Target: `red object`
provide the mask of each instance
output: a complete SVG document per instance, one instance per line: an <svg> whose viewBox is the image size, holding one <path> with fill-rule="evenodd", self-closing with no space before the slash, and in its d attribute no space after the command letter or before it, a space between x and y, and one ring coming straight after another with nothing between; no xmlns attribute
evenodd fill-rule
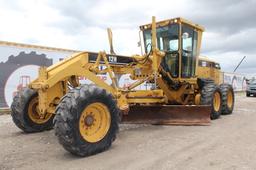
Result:
<svg viewBox="0 0 256 170"><path fill-rule="evenodd" d="M17 86L17 91L14 91L13 93L13 97L17 95L17 93L23 89L23 88L27 87L30 82L30 76L24 75L22 76L20 76L19 84Z"/></svg>

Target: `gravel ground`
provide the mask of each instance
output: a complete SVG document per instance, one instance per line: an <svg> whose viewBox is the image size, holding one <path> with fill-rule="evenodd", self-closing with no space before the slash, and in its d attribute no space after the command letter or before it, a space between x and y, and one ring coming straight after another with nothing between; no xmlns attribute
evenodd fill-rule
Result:
<svg viewBox="0 0 256 170"><path fill-rule="evenodd" d="M203 169L256 169L256 102L256 98L251 97L247 98L237 94L235 109L233 114L228 116L223 116L219 119L212 122L210 126L164 126L142 125L121 125L121 129L116 140L108 151L90 157L84 158L75 157L64 150L58 143L53 130L40 133L30 134L25 134L15 127L9 115L4 115L0 116L0 169L22 169L26 170L35 169L107 169L115 170L126 169L196 169L194 170Z"/></svg>

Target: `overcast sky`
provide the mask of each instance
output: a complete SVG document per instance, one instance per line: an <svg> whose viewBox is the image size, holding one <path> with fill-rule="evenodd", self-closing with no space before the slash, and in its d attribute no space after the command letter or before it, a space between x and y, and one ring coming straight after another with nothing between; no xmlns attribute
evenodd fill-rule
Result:
<svg viewBox="0 0 256 170"><path fill-rule="evenodd" d="M139 26L151 22L151 16L154 15L160 20L177 17L183 17L192 21L205 27L205 31L203 37L201 54L220 62L224 71L232 72L235 67L244 56L248 56L236 72L245 73L252 75L256 75L256 5L256 0L215 0L211 1L201 0L159 0L155 1L145 0L66 0L59 1L49 0L0 0L0 40L10 41L42 45L72 49L94 51L109 50L106 28L111 26L113 33L114 46L116 53L129 55L136 54L140 54L140 48L137 47Z"/></svg>

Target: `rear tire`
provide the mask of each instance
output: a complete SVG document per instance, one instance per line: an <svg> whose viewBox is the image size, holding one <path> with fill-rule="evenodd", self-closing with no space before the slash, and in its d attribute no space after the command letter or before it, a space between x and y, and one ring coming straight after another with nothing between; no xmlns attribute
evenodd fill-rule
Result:
<svg viewBox="0 0 256 170"><path fill-rule="evenodd" d="M197 82L200 89L202 89L205 85L210 84L214 84L214 80L213 79L205 78L198 78Z"/></svg>
<svg viewBox="0 0 256 170"><path fill-rule="evenodd" d="M234 106L235 99L234 94L233 87L231 85L227 84L221 84L220 87L222 95L222 113L223 115L232 114Z"/></svg>
<svg viewBox="0 0 256 170"><path fill-rule="evenodd" d="M250 93L246 92L246 97L250 97Z"/></svg>
<svg viewBox="0 0 256 170"><path fill-rule="evenodd" d="M78 87L71 90L62 98L56 110L56 116L54 120L55 126L55 133L58 138L59 142L66 150L75 155L84 157L85 156L89 156L107 150L115 139L118 131L119 115L119 110L117 107L116 103L111 94L106 92L106 90L99 88L94 85L85 85ZM108 117L108 119L104 119L104 117Z"/></svg>
<svg viewBox="0 0 256 170"><path fill-rule="evenodd" d="M222 99L221 92L221 91L219 87L214 84L207 84L202 88L201 93L201 99L200 101L201 105L210 105L211 107L211 112L210 116L212 120L215 119L219 118L221 114L222 108L222 102L221 97Z"/></svg>
<svg viewBox="0 0 256 170"><path fill-rule="evenodd" d="M27 133L38 132L44 131L45 130L49 130L53 128L53 122L54 114L52 114L48 113L45 119L40 119L38 114L36 111L36 106L39 104L34 100L37 100L38 96L37 92L34 90L27 88L26 88L21 91L15 96L11 105L11 114L13 121L17 127ZM29 105L33 104L33 106Z"/></svg>

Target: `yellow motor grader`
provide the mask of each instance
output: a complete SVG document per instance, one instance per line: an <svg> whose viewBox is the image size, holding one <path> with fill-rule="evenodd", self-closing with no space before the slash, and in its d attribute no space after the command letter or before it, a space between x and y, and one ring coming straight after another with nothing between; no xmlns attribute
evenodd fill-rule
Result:
<svg viewBox="0 0 256 170"><path fill-rule="evenodd" d="M114 140L118 131L119 123L143 123L156 124L199 125L210 124L210 119L216 119L222 114L231 114L234 106L234 93L232 87L226 84L216 85L211 78L202 78L197 75L198 58L200 50L203 27L181 18L177 18L156 22L153 16L152 23L140 26L140 30L143 35L144 55L124 56L115 54L113 49L111 31L108 32L111 50L111 54L107 54L103 51L98 53L84 52L77 53L47 68L43 67L39 68L39 76L24 89L15 96L11 106L13 122L25 132L38 132L54 128L60 144L68 151L78 156L89 156L103 151L109 148ZM120 87L119 82L121 76L127 74L135 81L128 86ZM108 74L111 79L111 83L106 83L96 75ZM79 79L82 76L90 80L92 84L80 84ZM145 83L150 84L150 89L138 89L137 87Z"/></svg>

